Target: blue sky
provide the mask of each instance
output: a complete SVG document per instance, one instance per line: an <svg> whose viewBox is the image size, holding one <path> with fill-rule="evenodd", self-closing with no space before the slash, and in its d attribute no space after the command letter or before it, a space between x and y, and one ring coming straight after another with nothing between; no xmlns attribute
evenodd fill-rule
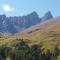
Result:
<svg viewBox="0 0 60 60"><path fill-rule="evenodd" d="M2 14L6 14L8 16L19 16L26 15L34 11L36 11L37 12L39 16L43 16L47 11L51 11L54 17L55 16L59 16L60 14L60 0L0 0L0 16Z"/></svg>

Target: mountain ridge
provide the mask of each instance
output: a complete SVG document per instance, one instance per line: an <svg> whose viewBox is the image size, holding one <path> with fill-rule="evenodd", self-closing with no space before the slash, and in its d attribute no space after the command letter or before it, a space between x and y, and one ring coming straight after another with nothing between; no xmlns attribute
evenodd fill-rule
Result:
<svg viewBox="0 0 60 60"><path fill-rule="evenodd" d="M35 26L31 27L23 31L23 32L16 33L15 35L7 36L7 37L0 38L1 40L0 43L2 43L3 42L3 44L12 43L17 41L17 39L24 39L24 40L29 40L30 41L30 46L31 44L39 44L42 43L44 45L44 47L51 48L52 50L53 46L55 46L58 43L60 48L60 44L59 43L60 43L60 16L59 17L53 18L53 19L47 20L41 23L41 24L35 25ZM48 43L48 42L50 42ZM1 45L3 45L1 44ZM54 45L52 46L52 45ZM52 47L52 48L51 48Z"/></svg>
<svg viewBox="0 0 60 60"><path fill-rule="evenodd" d="M21 16L17 17L18 16L10 17L6 17L6 15L0 15L0 32L4 33L5 31L5 33L14 34L28 28L39 23L43 20L45 20L45 18L40 18L36 12L35 11L25 16ZM46 20L51 19L54 17L52 16L51 12L48 12L43 16L46 17ZM52 17L50 17L51 15ZM47 16L48 15L50 16ZM12 30L12 28L13 28L13 29Z"/></svg>

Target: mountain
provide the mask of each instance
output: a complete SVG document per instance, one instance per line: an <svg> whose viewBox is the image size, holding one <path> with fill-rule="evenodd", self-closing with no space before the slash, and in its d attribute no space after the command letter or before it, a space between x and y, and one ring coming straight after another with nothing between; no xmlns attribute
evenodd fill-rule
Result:
<svg viewBox="0 0 60 60"><path fill-rule="evenodd" d="M4 15L0 15L0 32L5 32L14 34L18 32L18 31L22 31L22 30L27 28L40 22L41 20L39 18L37 13L35 12L31 12L33 13L26 15L28 16L24 16L20 17L22 16L16 17L18 16L11 17L7 17Z"/></svg>
<svg viewBox="0 0 60 60"><path fill-rule="evenodd" d="M49 12L47 12L43 18L40 18L36 12L35 11L25 16L21 16L17 17L18 16L10 17L6 17L6 15L0 15L0 32L5 33L14 34L18 32L20 32L30 27L39 23L43 20L45 20L53 18L52 14Z"/></svg>
<svg viewBox="0 0 60 60"><path fill-rule="evenodd" d="M45 21L31 27L27 29L22 32L18 33L14 35L9 36L0 38L0 49L1 55L4 59L5 54L6 56L6 60L11 60L13 56L13 59L15 60L14 57L15 55L17 60L18 58L16 57L21 57L22 59L20 60L25 60L26 57L26 59L27 60L26 56L27 58L27 54L29 58L30 55L30 58L29 59L33 58L31 59L34 60L35 57L35 60L38 60L36 59L41 60L51 60L49 59L56 60L60 60L60 16L58 17L51 19ZM11 57L10 55L11 53Z"/></svg>
<svg viewBox="0 0 60 60"><path fill-rule="evenodd" d="M32 27L27 29L20 33L17 33L15 36L15 38L18 38L23 39L21 38L29 40L32 42L29 44L41 44L39 43L43 44L43 47L49 49L51 49L52 50L57 44L59 49L60 49L60 16L52 19L50 19L45 21L34 26L32 26Z"/></svg>
<svg viewBox="0 0 60 60"><path fill-rule="evenodd" d="M49 10L48 13L47 11L43 17L42 16L42 21L46 20L51 19L53 18L52 14Z"/></svg>
<svg viewBox="0 0 60 60"><path fill-rule="evenodd" d="M16 33L17 34L13 35L1 38L0 41L1 39L0 43L2 43L0 45L6 44L10 44L18 41L16 40L19 39L23 39L28 41L29 43L29 45L36 44L42 44L43 46L43 48L47 49L51 49L52 50L57 44L59 49L60 49L60 16L58 17L44 21L45 22L40 23L29 28L24 30L24 31Z"/></svg>

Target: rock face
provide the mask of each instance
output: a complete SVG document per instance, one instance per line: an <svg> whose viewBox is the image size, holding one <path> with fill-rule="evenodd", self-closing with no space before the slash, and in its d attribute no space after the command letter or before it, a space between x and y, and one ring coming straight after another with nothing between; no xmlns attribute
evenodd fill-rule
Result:
<svg viewBox="0 0 60 60"><path fill-rule="evenodd" d="M39 18L38 14L34 11L34 12L31 13L25 16L21 16L17 17L18 16L11 17L7 17L4 15L0 15L0 32L5 33L7 33L14 34L23 30L37 24L41 22L42 19L44 19L44 20L52 18L52 16L50 12L47 12L43 18Z"/></svg>
<svg viewBox="0 0 60 60"><path fill-rule="evenodd" d="M52 19L53 17L50 11L48 11L42 18L43 22L45 20Z"/></svg>
<svg viewBox="0 0 60 60"><path fill-rule="evenodd" d="M32 13L26 16L22 16L16 17L18 16L11 17L7 17L4 15L0 15L0 32L5 32L13 34L17 33L18 31L22 31L24 29L28 28L33 25L38 24L41 20L39 18L37 13L36 12L32 12Z"/></svg>

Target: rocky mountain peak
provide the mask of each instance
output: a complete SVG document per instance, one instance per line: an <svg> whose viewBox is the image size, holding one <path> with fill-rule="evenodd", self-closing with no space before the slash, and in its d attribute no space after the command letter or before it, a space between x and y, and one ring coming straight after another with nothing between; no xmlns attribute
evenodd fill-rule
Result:
<svg viewBox="0 0 60 60"><path fill-rule="evenodd" d="M46 20L51 19L53 18L52 14L49 10L48 12L46 12L42 19L42 20Z"/></svg>

